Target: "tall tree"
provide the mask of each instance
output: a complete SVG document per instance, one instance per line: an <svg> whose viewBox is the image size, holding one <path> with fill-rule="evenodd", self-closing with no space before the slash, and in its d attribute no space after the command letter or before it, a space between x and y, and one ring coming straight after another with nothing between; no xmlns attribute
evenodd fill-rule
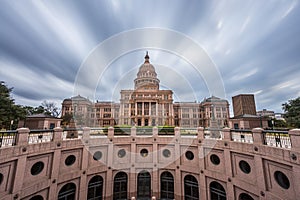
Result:
<svg viewBox="0 0 300 200"><path fill-rule="evenodd" d="M297 97L299 98L289 100L289 101L283 104L282 103L282 107L285 112L285 118L288 126L292 128L300 128L300 97Z"/></svg>
<svg viewBox="0 0 300 200"><path fill-rule="evenodd" d="M4 81L0 81L0 129L13 129L17 127L17 125L18 121L25 118L26 114L26 113L22 107L23 106L15 105L14 99L12 99L10 95L13 89L14 88L9 88L5 83Z"/></svg>

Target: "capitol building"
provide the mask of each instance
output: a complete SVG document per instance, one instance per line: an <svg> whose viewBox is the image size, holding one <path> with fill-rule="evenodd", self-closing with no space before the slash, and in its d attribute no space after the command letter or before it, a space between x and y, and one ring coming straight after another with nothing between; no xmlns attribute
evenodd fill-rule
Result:
<svg viewBox="0 0 300 200"><path fill-rule="evenodd" d="M120 95L120 103L110 102L104 102L98 101L94 103L80 95L64 100L62 104L62 116L68 114L72 114L75 119L76 125L81 126L97 127L121 125L138 126L169 126L192 127L210 127L212 118L216 121L216 125L222 128L228 126L229 116L229 105L228 101L214 96L204 99L201 103L193 102L173 102L173 90L161 90L159 87L160 80L157 78L157 74L154 67L150 62L150 58L147 51L144 62L140 67L134 82L134 90L121 90Z"/></svg>
<svg viewBox="0 0 300 200"><path fill-rule="evenodd" d="M228 101L214 96L205 99L201 102L173 102L173 92L169 90L160 90L157 75L147 53L144 62L140 67L136 77L133 90L122 90L120 102L93 102L79 95L62 101L62 115L74 117L67 125L50 129L31 130L25 127L12 131L0 131L0 200L174 200L300 200L300 129L286 131L266 130L261 128L245 129L228 129L229 111Z"/></svg>

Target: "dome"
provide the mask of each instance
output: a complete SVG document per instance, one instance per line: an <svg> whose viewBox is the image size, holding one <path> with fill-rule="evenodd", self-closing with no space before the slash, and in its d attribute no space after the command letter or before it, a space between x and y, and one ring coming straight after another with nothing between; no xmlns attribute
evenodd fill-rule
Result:
<svg viewBox="0 0 300 200"><path fill-rule="evenodd" d="M139 77L141 77L144 73L144 75L148 75L148 76L152 74L153 75L156 77L157 75L155 71L155 69L153 65L151 63L150 65L149 58L150 58L148 54L148 51L146 54L144 63L140 66L139 71L137 75Z"/></svg>
<svg viewBox="0 0 300 200"><path fill-rule="evenodd" d="M137 78L134 81L135 85L135 89L157 90L159 87L159 81L157 78L157 74L156 74L154 66L151 64L150 65L148 51L146 54L144 63L141 65L137 74Z"/></svg>

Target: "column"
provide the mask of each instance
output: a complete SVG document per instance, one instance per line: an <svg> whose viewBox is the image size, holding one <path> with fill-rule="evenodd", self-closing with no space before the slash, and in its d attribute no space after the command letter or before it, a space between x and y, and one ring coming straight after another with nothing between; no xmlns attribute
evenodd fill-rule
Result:
<svg viewBox="0 0 300 200"><path fill-rule="evenodd" d="M18 129L17 130L16 145L28 145L28 138L30 130L27 128L20 128Z"/></svg>
<svg viewBox="0 0 300 200"><path fill-rule="evenodd" d="M290 137L291 143L292 145L291 150L294 151L300 152L300 129L293 129L288 132L288 133Z"/></svg>

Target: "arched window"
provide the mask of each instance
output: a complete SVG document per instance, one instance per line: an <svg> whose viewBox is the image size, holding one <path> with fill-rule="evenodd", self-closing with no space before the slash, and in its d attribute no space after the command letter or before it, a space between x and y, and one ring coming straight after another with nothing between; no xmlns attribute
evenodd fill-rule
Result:
<svg viewBox="0 0 300 200"><path fill-rule="evenodd" d="M161 183L161 191L160 189L161 195L161 199L166 199L166 200L170 199L174 199L174 180L173 175L169 172L166 171L161 174L161 179L160 177Z"/></svg>
<svg viewBox="0 0 300 200"><path fill-rule="evenodd" d="M185 200L198 200L199 198L199 193L198 182L196 178L194 176L190 175L186 175L184 179L184 192Z"/></svg>
<svg viewBox="0 0 300 200"><path fill-rule="evenodd" d="M149 172L145 171L141 171L138 175L137 180L137 197L140 198L151 198L151 176Z"/></svg>
<svg viewBox="0 0 300 200"><path fill-rule="evenodd" d="M127 184L128 180L127 175L125 172L120 172L116 174L114 180L113 197L114 200L128 199L127 198Z"/></svg>
<svg viewBox="0 0 300 200"><path fill-rule="evenodd" d="M29 199L30 200L44 200L44 198L40 195L36 195L38 196L34 196Z"/></svg>
<svg viewBox="0 0 300 200"><path fill-rule="evenodd" d="M94 176L89 182L88 187L87 200L102 200L103 188L103 179L102 177L97 175L98 176Z"/></svg>
<svg viewBox="0 0 300 200"><path fill-rule="evenodd" d="M239 200L254 200L251 196L245 193L241 193L239 196Z"/></svg>
<svg viewBox="0 0 300 200"><path fill-rule="evenodd" d="M58 194L58 200L66 200L75 199L76 193L76 185L73 183L68 183L64 185L60 190Z"/></svg>
<svg viewBox="0 0 300 200"><path fill-rule="evenodd" d="M226 194L225 190L222 185L215 181L214 181L210 183L210 194L211 200L226 200Z"/></svg>

